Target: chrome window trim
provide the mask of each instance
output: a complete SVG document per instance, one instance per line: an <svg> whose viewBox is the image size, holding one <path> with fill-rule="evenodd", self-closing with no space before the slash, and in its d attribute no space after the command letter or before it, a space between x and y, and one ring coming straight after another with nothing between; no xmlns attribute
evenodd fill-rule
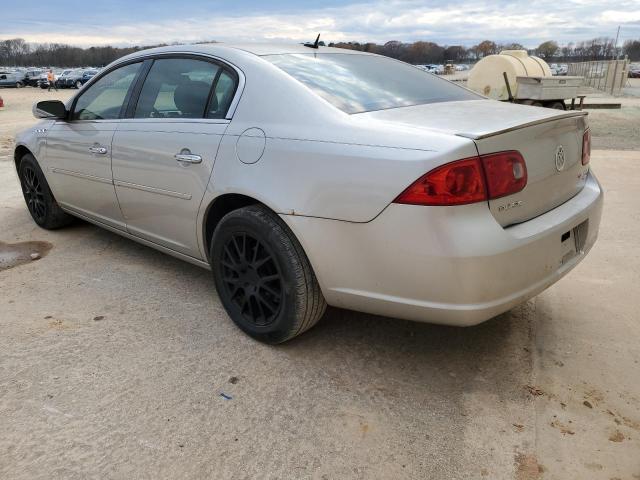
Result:
<svg viewBox="0 0 640 480"><path fill-rule="evenodd" d="M121 124L129 124L127 123L143 124L147 123L152 124L158 124L163 125L168 123L185 124L191 123L194 124L215 124L226 125L230 123L229 119L188 118L184 119L178 118L125 118L117 120Z"/></svg>

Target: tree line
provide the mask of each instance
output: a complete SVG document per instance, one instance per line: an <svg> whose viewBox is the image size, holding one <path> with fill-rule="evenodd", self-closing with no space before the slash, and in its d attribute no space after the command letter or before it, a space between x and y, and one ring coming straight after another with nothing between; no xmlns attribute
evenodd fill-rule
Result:
<svg viewBox="0 0 640 480"><path fill-rule="evenodd" d="M31 44L20 38L0 41L0 65L9 66L47 66L66 67L89 66L97 67L106 65L123 56L150 47L117 47L107 46L83 48L62 44L53 43Z"/></svg>
<svg viewBox="0 0 640 480"><path fill-rule="evenodd" d="M640 40L627 40L622 47L614 48L614 39L603 37L568 44L563 46L554 41L543 42L536 49L528 49L517 43L501 44L488 40L483 41L471 47L459 45L442 45L427 41L418 41L411 43L396 41L390 41L383 44L351 42L328 43L331 46L380 54L415 64L444 63L451 61L455 63L473 62L485 56L497 53L505 49L526 49L530 54L539 56L550 62L574 62L609 59L626 55L633 61L640 61ZM119 47L106 46L83 48L54 43L31 44L20 38L0 41L0 65L9 66L52 66L61 67L92 66L97 67L106 65L123 56L151 46Z"/></svg>
<svg viewBox="0 0 640 480"><path fill-rule="evenodd" d="M540 44L537 48L529 49L517 43L500 44L489 40L485 40L469 48L461 45L443 46L433 42L421 41L410 43L405 43L397 41L389 41L384 44L349 42L330 43L329 46L344 48L380 54L415 64L442 64L447 62L460 63L474 62L485 56L498 53L503 50L527 50L530 55L537 55L549 62L576 62L622 58L626 55L633 61L640 60L640 40L627 40L622 47L614 48L615 40L607 37L602 37L586 41L574 42L561 46L555 41L547 41Z"/></svg>

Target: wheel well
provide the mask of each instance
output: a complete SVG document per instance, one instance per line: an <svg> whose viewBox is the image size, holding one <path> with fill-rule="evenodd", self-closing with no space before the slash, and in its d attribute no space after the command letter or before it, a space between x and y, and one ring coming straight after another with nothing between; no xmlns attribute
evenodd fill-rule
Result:
<svg viewBox="0 0 640 480"><path fill-rule="evenodd" d="M17 171L19 168L21 159L27 154L31 154L30 150L26 147L22 145L20 145L16 147L14 154L14 160L16 167Z"/></svg>
<svg viewBox="0 0 640 480"><path fill-rule="evenodd" d="M205 216L203 233L205 249L208 258L211 245L210 246L213 233L220 220L228 213L234 210L251 205L258 204L262 204L262 202L248 196L237 194L225 194L216 198L208 207Z"/></svg>

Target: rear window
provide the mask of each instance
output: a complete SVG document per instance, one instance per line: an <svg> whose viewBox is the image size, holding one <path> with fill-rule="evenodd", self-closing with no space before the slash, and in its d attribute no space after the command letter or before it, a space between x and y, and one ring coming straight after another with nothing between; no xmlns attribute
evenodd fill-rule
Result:
<svg viewBox="0 0 640 480"><path fill-rule="evenodd" d="M381 56L350 54L326 54L311 53L307 54L291 54L269 55L263 57L311 89L317 94L341 110L349 114L446 101L474 100L482 97L452 83L405 63Z"/></svg>

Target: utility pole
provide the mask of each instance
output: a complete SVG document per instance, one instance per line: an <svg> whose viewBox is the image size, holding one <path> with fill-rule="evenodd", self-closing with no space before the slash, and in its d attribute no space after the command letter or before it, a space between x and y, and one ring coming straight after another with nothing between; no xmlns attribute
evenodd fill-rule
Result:
<svg viewBox="0 0 640 480"><path fill-rule="evenodd" d="M617 33L614 46L615 57L616 61L619 57L617 47L619 36L620 30L620 26L618 26Z"/></svg>

